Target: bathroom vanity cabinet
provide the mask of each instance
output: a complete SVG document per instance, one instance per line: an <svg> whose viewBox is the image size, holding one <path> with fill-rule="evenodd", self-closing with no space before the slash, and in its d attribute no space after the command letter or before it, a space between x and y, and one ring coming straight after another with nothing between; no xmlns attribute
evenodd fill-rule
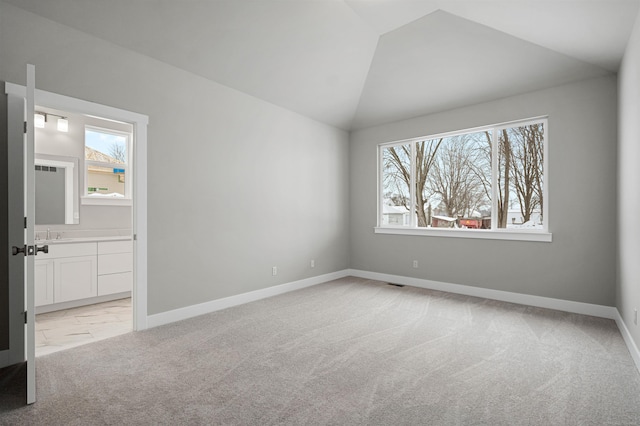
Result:
<svg viewBox="0 0 640 426"><path fill-rule="evenodd" d="M108 242L98 242L98 268L97 272L98 278L98 296L103 296L127 291L131 291L133 280L133 246L131 241L112 241Z"/></svg>
<svg viewBox="0 0 640 426"><path fill-rule="evenodd" d="M131 239L124 241L103 241L81 242L49 243L49 253L38 253L35 262L35 304L39 313L111 300L128 296L131 292L133 279L133 247Z"/></svg>

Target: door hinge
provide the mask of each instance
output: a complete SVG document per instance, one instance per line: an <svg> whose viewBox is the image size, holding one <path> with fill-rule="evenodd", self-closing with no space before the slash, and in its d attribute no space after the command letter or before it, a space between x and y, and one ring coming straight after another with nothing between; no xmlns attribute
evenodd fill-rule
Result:
<svg viewBox="0 0 640 426"><path fill-rule="evenodd" d="M24 217L24 229L28 228L27 227L27 217Z"/></svg>
<svg viewBox="0 0 640 426"><path fill-rule="evenodd" d="M27 123L25 120L24 125L24 134L28 133L27 132Z"/></svg>
<svg viewBox="0 0 640 426"><path fill-rule="evenodd" d="M27 311L25 311L24 314L24 322L26 325L28 321L27 320L28 316L27 315Z"/></svg>

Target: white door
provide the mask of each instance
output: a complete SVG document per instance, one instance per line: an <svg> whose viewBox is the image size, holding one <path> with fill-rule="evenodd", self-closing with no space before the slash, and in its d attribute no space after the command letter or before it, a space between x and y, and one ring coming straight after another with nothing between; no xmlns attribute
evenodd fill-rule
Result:
<svg viewBox="0 0 640 426"><path fill-rule="evenodd" d="M35 204L34 138L35 133L34 124L35 102L35 65L27 65L26 108L26 137L24 161L25 179L25 222L25 263L25 275L26 335L27 385L27 404L33 404L36 400L35 353L35 324L34 259L33 255L37 253L37 247L34 246Z"/></svg>
<svg viewBox="0 0 640 426"><path fill-rule="evenodd" d="M34 244L35 200L34 142L35 67L27 64L27 84L25 92L21 95L7 89L8 131L7 137L8 165L8 215L9 273L10 327L9 365L26 361L26 374L27 404L35 403L35 318L34 295L34 256L39 250Z"/></svg>
<svg viewBox="0 0 640 426"><path fill-rule="evenodd" d="M10 343L9 352L10 364L26 361L26 402L31 405L36 399L35 354L34 257L40 250L34 244L35 206L34 135L35 77L35 67L27 64L27 83L25 96L18 96L7 91L8 121L8 181L9 185L8 198L9 219L8 224L8 240L10 248L9 265L10 321Z"/></svg>

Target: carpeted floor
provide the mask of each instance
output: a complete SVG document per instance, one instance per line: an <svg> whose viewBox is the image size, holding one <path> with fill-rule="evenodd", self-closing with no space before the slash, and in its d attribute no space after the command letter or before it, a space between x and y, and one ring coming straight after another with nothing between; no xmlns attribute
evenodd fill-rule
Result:
<svg viewBox="0 0 640 426"><path fill-rule="evenodd" d="M409 287L398 287L356 278L346 278L147 331L128 334L37 359L38 403L28 407L16 407L15 402L0 403L0 424L13 425L163 424L252 425L456 425L640 425L640 378L614 321Z"/></svg>

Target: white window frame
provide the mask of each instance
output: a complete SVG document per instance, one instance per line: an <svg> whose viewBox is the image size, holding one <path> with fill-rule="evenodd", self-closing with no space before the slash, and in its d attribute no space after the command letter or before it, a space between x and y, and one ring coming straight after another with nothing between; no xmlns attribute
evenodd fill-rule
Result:
<svg viewBox="0 0 640 426"><path fill-rule="evenodd" d="M127 157L126 164L112 163L108 163L96 161L91 161L84 158L84 179L83 192L81 200L83 205L107 205L132 206L132 173L131 169L132 159L132 133L91 125L85 125L85 135L87 130L124 137L126 140L126 147ZM90 197L88 191L88 168L92 165L102 167L111 167L125 170L125 195L123 198L95 197ZM82 136L85 138L84 143L86 147L86 136Z"/></svg>
<svg viewBox="0 0 640 426"><path fill-rule="evenodd" d="M505 240L548 242L552 242L552 234L549 230L549 192L548 143L549 137L548 116L541 116L532 118L430 135L379 144L377 148L377 226L373 229L376 234L412 235L421 236ZM543 192L544 205L542 213L543 217L543 229L519 229L497 228L497 215L492 213L492 229L430 228L418 227L415 209L415 147L417 142L421 141L487 131L492 131L492 141L498 141L497 132L506 128L531 125L537 123L542 123L544 127L544 133L543 148L544 152L543 169L544 173ZM410 205L410 226L396 225L383 225L383 204L384 200L383 169L383 150L388 147L410 144L411 148L411 181L409 191ZM493 142L492 163L492 212L497 212L497 198L494 194L497 190L498 174L498 156L495 152L498 148L498 144Z"/></svg>

